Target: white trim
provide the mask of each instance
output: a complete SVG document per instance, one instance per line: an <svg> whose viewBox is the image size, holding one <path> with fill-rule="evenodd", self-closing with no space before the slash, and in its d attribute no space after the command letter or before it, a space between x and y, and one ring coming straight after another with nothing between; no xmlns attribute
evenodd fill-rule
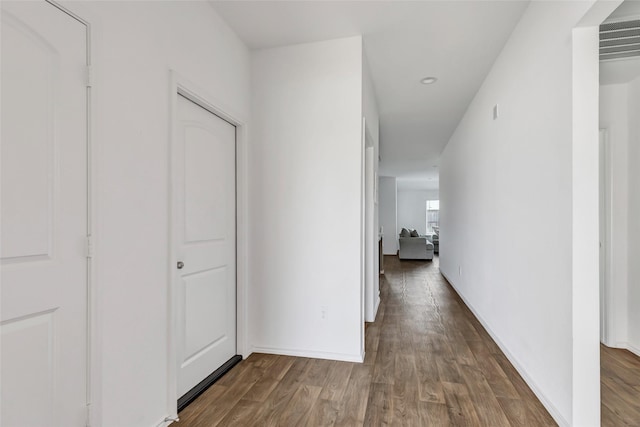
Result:
<svg viewBox="0 0 640 427"><path fill-rule="evenodd" d="M175 192L173 174L176 168L173 147L176 137L177 100L179 95L183 96L232 124L236 127L236 287L236 353L246 358L251 354L248 343L247 296L248 271L247 216L247 199L248 195L247 178L247 121L230 108L175 71L170 69L170 115L169 119L170 133L168 152L169 160L168 186L169 190L169 213L168 282L168 340L168 362L167 371L168 375L167 404L170 418L177 417L177 368L175 340L177 336L176 323L175 291L174 286L177 281L177 270L173 267L177 261L176 232L173 222L176 216L174 198Z"/></svg>
<svg viewBox="0 0 640 427"><path fill-rule="evenodd" d="M570 423L566 420L552 402L546 396L531 377L523 366L519 361L508 349L485 321L478 313L461 292L457 289L452 280L441 270L439 271L445 278L458 295L491 337L513 366L518 372L536 396L554 419L561 427L564 426L570 427Z"/></svg>
<svg viewBox="0 0 640 427"><path fill-rule="evenodd" d="M632 344L628 343L625 343L624 349L625 348L637 356L640 357L640 347L637 347Z"/></svg>
<svg viewBox="0 0 640 427"><path fill-rule="evenodd" d="M360 185L360 218L361 222L360 227L360 350L363 355L366 347L365 342L365 297L366 293L365 289L366 283L366 232L366 187L365 185L366 179L366 119L363 115L361 125L361 172L360 176L361 180Z"/></svg>
<svg viewBox="0 0 640 427"><path fill-rule="evenodd" d="M606 346L610 348L627 350L639 357L640 357L640 347L638 347L628 342L616 342L609 345L610 344L605 344Z"/></svg>
<svg viewBox="0 0 640 427"><path fill-rule="evenodd" d="M99 106L96 100L99 95L99 86L95 84L86 88L87 98L87 127L88 149L87 155L88 181L87 189L89 213L88 232L93 244L94 252L89 261L90 270L88 272L89 281L87 299L89 304L88 309L88 332L90 337L88 361L90 361L87 368L90 373L88 388L88 397L89 425L93 427L102 427L102 387L103 383L102 370L102 315L103 311L100 295L100 282L99 278L100 258L100 221L99 178L100 164L99 160L100 138L95 125L99 116ZM94 13L81 2L75 2L56 0L45 0L51 4L86 26L86 66L94 68L96 58L99 58L99 39L101 24L100 17Z"/></svg>
<svg viewBox="0 0 640 427"><path fill-rule="evenodd" d="M609 139L609 132L608 128L603 128L598 130L603 135L604 165L604 180L605 192L604 209L606 218L604 226L605 230L604 250L605 252L605 271L604 296L604 319L600 319L604 324L601 333L601 339L604 344L610 346L616 336L616 327L614 306L613 302L614 296L612 264L613 255L612 250L613 226L613 205L612 198L613 190L611 145Z"/></svg>
<svg viewBox="0 0 640 427"><path fill-rule="evenodd" d="M89 30L90 24L84 19L66 7L62 5L56 0L44 0L48 3L57 8L82 24ZM87 43L87 61L88 61L87 65L90 65L91 63L89 59L90 56L89 53L90 52L89 43ZM89 37L87 41L91 40ZM89 34L89 31L86 32Z"/></svg>
<svg viewBox="0 0 640 427"><path fill-rule="evenodd" d="M572 210L571 233L572 250L571 279L571 344L572 352L571 375L572 379L571 404L572 424L586 427L599 425L601 416L600 381L600 268L599 235L593 231L599 229L599 134L598 129L599 113L598 47L599 33L597 24L574 28L571 33L572 84L571 193Z"/></svg>
<svg viewBox="0 0 640 427"><path fill-rule="evenodd" d="M343 361L348 362L361 363L364 361L365 355L364 351L360 354L351 354L304 350L283 348L265 347L257 346L253 348L253 352L268 354L281 355L299 357L321 359Z"/></svg>
<svg viewBox="0 0 640 427"><path fill-rule="evenodd" d="M158 421L155 425L155 427L165 427L170 425L174 422L179 421L179 418L175 417L167 416L168 417L164 417L161 421Z"/></svg>
<svg viewBox="0 0 640 427"><path fill-rule="evenodd" d="M86 257L87 276L86 285L87 294L86 299L86 397L87 415L86 422L88 426L100 425L97 419L99 411L94 410L94 399L101 385L101 376L98 362L101 358L100 336L97 319L99 303L97 292L96 255L94 251L96 239L96 222L97 204L95 194L97 194L97 183L95 178L97 169L97 159L95 155L95 149L93 135L94 111L93 89L86 86L86 166L87 192L86 196L87 222L87 240L92 242L91 255ZM78 22L85 27L85 59L87 67L92 67L92 56L93 51L92 40L92 27L89 22L68 8L53 0L44 0L49 4Z"/></svg>

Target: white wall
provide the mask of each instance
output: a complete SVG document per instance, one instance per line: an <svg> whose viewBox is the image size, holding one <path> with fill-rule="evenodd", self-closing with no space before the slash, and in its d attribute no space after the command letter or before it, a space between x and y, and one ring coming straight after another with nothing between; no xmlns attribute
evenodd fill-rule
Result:
<svg viewBox="0 0 640 427"><path fill-rule="evenodd" d="M397 213L398 217L397 226L397 235L402 228L415 229L422 235L426 233L426 200L439 200L439 190L398 190L397 199Z"/></svg>
<svg viewBox="0 0 640 427"><path fill-rule="evenodd" d="M628 292L628 311L629 315L628 330L628 348L640 356L640 298L640 265L637 261L640 257L640 184L640 170L638 166L640 162L640 123L638 119L640 115L640 77L629 83L629 122L630 126L629 131L628 165L629 175L628 187L629 191L628 238L628 254L629 264L628 281L629 285Z"/></svg>
<svg viewBox="0 0 640 427"><path fill-rule="evenodd" d="M628 339L628 276L629 266L627 253L629 241L628 232L629 196L629 117L628 113L629 105L629 89L627 84L600 86L600 128L607 131L608 156L607 163L607 168L610 174L610 182L608 186L610 205L607 213L610 219L610 231L608 236L609 256L611 263L608 275L610 279L610 292L608 305L610 322L607 326L607 345L623 348Z"/></svg>
<svg viewBox="0 0 640 427"><path fill-rule="evenodd" d="M379 141L379 118L378 105L372 78L370 72L367 58L363 50L362 57L362 78L363 90L362 94L363 114L365 116L367 129L373 141L373 145L375 149L375 170L378 171Z"/></svg>
<svg viewBox="0 0 640 427"><path fill-rule="evenodd" d="M396 255L398 250L398 244L397 229L398 225L397 218L397 181L395 177L379 176L379 206L380 224L383 228L383 253L386 255Z"/></svg>
<svg viewBox="0 0 640 427"><path fill-rule="evenodd" d="M523 16L443 152L440 173L441 232L440 237L440 268L490 332L560 424L568 425L574 420L573 405L574 340L583 338L573 336L572 223L573 69L572 30L592 4L588 2L532 2ZM499 120L491 120L494 104L500 104ZM586 356L597 356L597 345ZM596 371L588 373L589 378L598 378ZM598 396L598 390L589 390L590 396ZM592 419L585 425L596 425L598 420ZM592 229L597 235L597 220Z"/></svg>
<svg viewBox="0 0 640 427"><path fill-rule="evenodd" d="M252 148L249 161L252 280L250 315L251 337L256 351L360 361L362 356L361 273L362 119L362 37L343 39L262 50L252 53Z"/></svg>
<svg viewBox="0 0 640 427"><path fill-rule="evenodd" d="M97 222L96 258L97 262L96 284L100 338L93 397L94 425L125 427L155 427L168 413L167 408L176 402L168 402L167 375L167 294L169 281L168 248L169 156L170 68L201 87L231 113L246 119L249 115L249 51L206 2L67 2L66 6L92 24L95 83L93 89L95 166Z"/></svg>

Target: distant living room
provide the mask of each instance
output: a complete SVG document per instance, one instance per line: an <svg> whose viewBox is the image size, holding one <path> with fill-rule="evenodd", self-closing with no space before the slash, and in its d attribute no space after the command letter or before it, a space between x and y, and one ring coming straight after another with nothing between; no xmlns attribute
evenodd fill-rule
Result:
<svg viewBox="0 0 640 427"><path fill-rule="evenodd" d="M414 260L432 260L435 254L439 254L439 201L437 191L398 191L398 226L400 230L398 237L399 248L398 255L401 260L409 259Z"/></svg>

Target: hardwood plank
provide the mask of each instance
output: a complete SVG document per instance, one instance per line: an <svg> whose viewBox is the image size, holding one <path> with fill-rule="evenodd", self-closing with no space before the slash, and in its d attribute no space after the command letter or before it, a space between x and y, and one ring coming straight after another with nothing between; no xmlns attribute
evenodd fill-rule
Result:
<svg viewBox="0 0 640 427"><path fill-rule="evenodd" d="M526 427L530 424L527 416L527 408L523 401L519 399L512 399L500 397L496 397L504 413L512 426L517 426Z"/></svg>
<svg viewBox="0 0 640 427"><path fill-rule="evenodd" d="M393 418L392 391L392 385L385 383L373 383L370 390L364 424L368 426L374 426L391 425Z"/></svg>
<svg viewBox="0 0 640 427"><path fill-rule="evenodd" d="M366 329L365 348L365 357L364 364L370 365L374 365L376 359L380 337L380 326L376 324L369 324Z"/></svg>
<svg viewBox="0 0 640 427"><path fill-rule="evenodd" d="M628 411L634 415L637 415L637 418L640 422L640 407L638 404L639 397L636 392L635 388L624 381L621 378L608 375L603 375L601 381L602 389L605 390L605 395L603 401L606 401L612 398L619 400L623 404L628 405ZM609 394L609 390L615 392Z"/></svg>
<svg viewBox="0 0 640 427"><path fill-rule="evenodd" d="M302 420L306 420L320 394L322 387L314 386L305 384L301 384L296 391L281 414L277 425L284 426L294 426L302 424Z"/></svg>
<svg viewBox="0 0 640 427"><path fill-rule="evenodd" d="M279 381L283 379L283 378L291 367L296 359L295 357L287 356L277 356L277 358L267 371L265 373L265 377L275 379Z"/></svg>
<svg viewBox="0 0 640 427"><path fill-rule="evenodd" d="M316 401L310 412L305 425L307 427L316 427L320 426L325 427L325 426L329 427L335 425L340 409L340 402L338 401L319 398Z"/></svg>
<svg viewBox="0 0 640 427"><path fill-rule="evenodd" d="M621 390L616 387L610 387L607 381L602 384L602 391L605 397L602 401L602 405L618 416L618 418L623 421L624 425L640 425L640 411L637 406L629 402L629 398L630 398L624 390ZM602 379L606 381L606 377ZM635 397L637 401L638 396Z"/></svg>
<svg viewBox="0 0 640 427"><path fill-rule="evenodd" d="M206 393L214 387L226 387L225 393L217 393L215 400L216 404L214 407L210 406L206 407L200 416L198 416L196 426L215 426L227 415L254 384L259 380L263 373L262 369L254 367L246 363L244 368L237 377L237 383L230 387L222 385L214 384ZM196 400L200 400L201 396Z"/></svg>
<svg viewBox="0 0 640 427"><path fill-rule="evenodd" d="M453 360L441 358L438 358L436 362L438 367L439 379L444 382L453 383L462 383L462 378L459 371L459 367L457 363Z"/></svg>
<svg viewBox="0 0 640 427"><path fill-rule="evenodd" d="M473 340L470 345L477 361L477 365L482 372L493 393L498 397L503 397L511 399L519 399L518 393L505 373L493 357L493 355L481 342L476 344Z"/></svg>
<svg viewBox="0 0 640 427"><path fill-rule="evenodd" d="M376 362L373 371L373 382L393 384L394 380L396 346L387 342L381 342L377 354Z"/></svg>
<svg viewBox="0 0 640 427"><path fill-rule="evenodd" d="M401 383L405 388L415 386L415 395L417 395L417 385L418 381L416 363L414 354L409 354L402 352L395 355L395 362L394 383ZM398 397L406 397L403 392L403 396Z"/></svg>
<svg viewBox="0 0 640 427"><path fill-rule="evenodd" d="M510 424L497 399L482 373L477 368L463 365L460 370L463 377L481 424L495 427L504 426L508 427Z"/></svg>
<svg viewBox="0 0 640 427"><path fill-rule="evenodd" d="M195 427L199 427L208 426L207 422L209 417L208 410L213 410L211 407L210 402L215 402L227 392L227 387L220 385L217 383L210 387L200 396L179 414L180 422L182 424Z"/></svg>
<svg viewBox="0 0 640 427"><path fill-rule="evenodd" d="M343 406L335 425L340 426L362 425L364 421L368 400L369 392L372 381L372 367L360 364L357 364L353 367L343 402Z"/></svg>
<svg viewBox="0 0 640 427"><path fill-rule="evenodd" d="M327 378L319 399L336 401L340 401L343 399L350 377L354 364L345 362L334 361L329 369Z"/></svg>
<svg viewBox="0 0 640 427"><path fill-rule="evenodd" d="M275 362L283 358L283 356L268 354L253 353L244 362L250 364L255 367L267 369L273 366Z"/></svg>
<svg viewBox="0 0 640 427"><path fill-rule="evenodd" d="M456 360L459 365L474 365L477 363L473 354L467 343L463 334L459 331L453 331L448 334L448 341L455 356Z"/></svg>
<svg viewBox="0 0 640 427"><path fill-rule="evenodd" d="M465 385L456 383L443 382L443 388L446 402L452 424L456 426L478 426L482 425L478 417L472 401L469 395L469 391Z"/></svg>
<svg viewBox="0 0 640 427"><path fill-rule="evenodd" d="M394 397L392 398L393 414L393 425L398 425L412 427L419 427L420 425L418 404L417 400L411 399L403 399Z"/></svg>
<svg viewBox="0 0 640 427"><path fill-rule="evenodd" d="M227 414L220 422L219 425L224 426L233 426L244 427L254 425L256 424L256 419L260 417L260 413L263 409L260 402L241 399Z"/></svg>
<svg viewBox="0 0 640 427"><path fill-rule="evenodd" d="M276 388L272 391L264 402L265 409L263 413L263 419L264 425L276 425L281 414L285 409L300 385L302 376L306 369L307 365L311 359L300 358L296 358L289 369L283 377Z"/></svg>
<svg viewBox="0 0 640 427"><path fill-rule="evenodd" d="M611 348L601 345L601 397L602 401L601 412L602 426L620 426L624 425L635 426L640 425L640 358L627 350Z"/></svg>
<svg viewBox="0 0 640 427"><path fill-rule="evenodd" d="M279 382L278 380L271 378L265 378L263 377L254 384L247 392L243 397L244 400L252 401L257 402L264 402L274 389L278 386Z"/></svg>
<svg viewBox="0 0 640 427"><path fill-rule="evenodd" d="M420 426L430 426L447 427L452 425L451 422L446 404L427 402L419 402L417 403L419 414Z"/></svg>
<svg viewBox="0 0 640 427"><path fill-rule="evenodd" d="M264 402L274 389L275 389L291 367L296 358L285 356L277 356L262 358L259 356L272 356L270 355L257 355L255 365L263 370L263 376L243 395L243 399L260 402ZM249 361L255 355L252 355L246 360ZM263 362L268 359L270 363L266 364Z"/></svg>
<svg viewBox="0 0 640 427"><path fill-rule="evenodd" d="M385 267L386 273L381 279L381 303L375 322L365 325L365 360L364 364L261 354L254 354L239 364L181 413L178 426L188 427L239 426L417 426L553 426L554 421L487 333L438 271L438 257L432 262L415 261L401 262L395 257L387 257ZM612 377L604 382L608 389L621 384L624 391L637 393L640 383L624 372L636 367L636 360L627 355L610 352L602 360L612 362L602 370ZM603 411L603 420L625 424L631 418L617 415L631 404L629 398L617 396Z"/></svg>
<svg viewBox="0 0 640 427"><path fill-rule="evenodd" d="M629 424L627 423L605 405L603 404L601 408L601 427L610 427L629 426Z"/></svg>

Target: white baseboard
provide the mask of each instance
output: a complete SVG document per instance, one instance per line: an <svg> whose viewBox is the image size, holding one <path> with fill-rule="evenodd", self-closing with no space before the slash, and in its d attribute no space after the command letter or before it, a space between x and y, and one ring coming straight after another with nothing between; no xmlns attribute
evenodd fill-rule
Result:
<svg viewBox="0 0 640 427"><path fill-rule="evenodd" d="M614 348L625 349L629 351L639 357L640 357L640 348L630 343L626 342L618 342L614 344L616 345L609 345L605 343L608 347Z"/></svg>
<svg viewBox="0 0 640 427"><path fill-rule="evenodd" d="M498 346L534 393L557 423L562 427L569 427L570 423L566 420L555 406L550 401L523 367L518 360L508 349L495 334L489 326L468 301L444 272L441 269L440 272L447 280L466 305L485 329Z"/></svg>
<svg viewBox="0 0 640 427"><path fill-rule="evenodd" d="M635 354L636 356L640 357L640 348L629 343L628 342L626 349Z"/></svg>
<svg viewBox="0 0 640 427"><path fill-rule="evenodd" d="M253 352L258 353L292 356L298 357L322 359L344 361L349 362L362 363L364 360L364 351L361 355L326 352L311 351L294 349L278 348L259 346L253 346Z"/></svg>
<svg viewBox="0 0 640 427"><path fill-rule="evenodd" d="M161 420L156 423L153 427L165 427L179 420L179 418L177 414L175 415L167 415Z"/></svg>

